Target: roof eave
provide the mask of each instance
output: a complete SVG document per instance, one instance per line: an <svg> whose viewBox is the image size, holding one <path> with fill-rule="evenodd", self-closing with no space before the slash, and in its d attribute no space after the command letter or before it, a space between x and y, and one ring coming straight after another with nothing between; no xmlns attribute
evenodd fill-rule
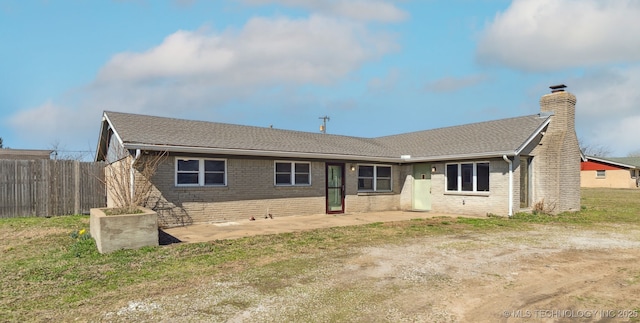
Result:
<svg viewBox="0 0 640 323"><path fill-rule="evenodd" d="M418 157L414 157L402 159L403 163L429 162L449 161L456 160L468 160L472 159L495 158L500 158L504 156L512 157L517 155L515 151L497 151L495 152L490 152L478 153L466 154L444 155L440 156Z"/></svg>
<svg viewBox="0 0 640 323"><path fill-rule="evenodd" d="M96 150L95 161L100 161L106 159L106 155L109 147L108 146L109 144L107 134L110 128L112 130L118 141L120 145L124 146L121 138L110 120L106 111L104 110L102 120L99 137ZM104 148L100 147L104 145Z"/></svg>
<svg viewBox="0 0 640 323"><path fill-rule="evenodd" d="M551 119L550 115L527 139L520 147L516 149L515 154L515 155L519 155L542 131L543 129L547 127L551 120Z"/></svg>
<svg viewBox="0 0 640 323"><path fill-rule="evenodd" d="M279 151L255 150L223 148L202 147L178 146L136 143L124 143L125 149L138 149L152 151L163 151L183 153L212 154L247 156L269 157L292 158L324 159L381 162L405 164L407 163L426 162L473 159L486 158L499 158L504 155L509 156L514 156L517 154L513 151L502 151L479 153L436 156L424 157L412 157L408 158L381 156L372 156L337 154Z"/></svg>
<svg viewBox="0 0 640 323"><path fill-rule="evenodd" d="M586 161L591 160L597 161L599 162L613 165L627 168L632 169L638 169L639 167L618 162L602 158L595 157L589 156L584 156L586 157Z"/></svg>
<svg viewBox="0 0 640 323"><path fill-rule="evenodd" d="M138 149L152 151L163 151L185 153L210 154L268 157L295 158L320 159L331 159L361 161L372 161L398 163L402 162L401 157L383 157L356 155L318 153L303 152L283 151L256 150L224 148L204 147L176 146L170 145L145 144L136 143L125 143L124 146L127 149Z"/></svg>

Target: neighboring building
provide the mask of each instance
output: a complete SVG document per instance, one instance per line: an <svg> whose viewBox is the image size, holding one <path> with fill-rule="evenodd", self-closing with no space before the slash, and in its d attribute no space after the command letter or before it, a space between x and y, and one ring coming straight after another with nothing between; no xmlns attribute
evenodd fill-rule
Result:
<svg viewBox="0 0 640 323"><path fill-rule="evenodd" d="M158 211L162 226L231 221L267 215L282 216L326 213L331 214L394 210L411 210L476 215L509 215L543 205L548 212L556 213L580 209L580 152L574 126L576 98L561 86L553 86L551 92L540 99L541 113L533 115L375 138L365 138L186 120L104 111L96 159L118 165L135 161L135 166L159 152L167 152L168 156L160 165L151 180L156 193L149 206ZM126 151L126 160L117 151Z"/></svg>
<svg viewBox="0 0 640 323"><path fill-rule="evenodd" d="M54 150L37 150L17 149L13 149L5 148L0 150L0 160L4 159L17 160L32 160L49 159Z"/></svg>
<svg viewBox="0 0 640 323"><path fill-rule="evenodd" d="M619 188L637 188L640 183L640 157L599 157L585 156L585 158L581 163L581 187L596 187Z"/></svg>

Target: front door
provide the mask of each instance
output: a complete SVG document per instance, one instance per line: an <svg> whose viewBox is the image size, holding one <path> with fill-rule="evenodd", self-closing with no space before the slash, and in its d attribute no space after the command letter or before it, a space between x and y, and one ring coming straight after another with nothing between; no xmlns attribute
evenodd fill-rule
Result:
<svg viewBox="0 0 640 323"><path fill-rule="evenodd" d="M344 199L345 195L344 180L344 163L326 163L326 212L330 214L340 213L344 213Z"/></svg>
<svg viewBox="0 0 640 323"><path fill-rule="evenodd" d="M422 164L414 164L413 167L413 193L412 206L413 210L420 211L426 211L431 210L431 165L426 163Z"/></svg>

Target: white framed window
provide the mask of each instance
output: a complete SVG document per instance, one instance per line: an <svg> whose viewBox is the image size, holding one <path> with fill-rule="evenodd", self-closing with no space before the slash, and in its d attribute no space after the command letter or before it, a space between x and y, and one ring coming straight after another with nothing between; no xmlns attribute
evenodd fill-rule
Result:
<svg viewBox="0 0 640 323"><path fill-rule="evenodd" d="M596 170L596 178L605 178L606 176L606 171L604 170Z"/></svg>
<svg viewBox="0 0 640 323"><path fill-rule="evenodd" d="M311 163L309 162L275 161L274 174L274 182L276 186L305 186L311 185Z"/></svg>
<svg viewBox="0 0 640 323"><path fill-rule="evenodd" d="M452 192L489 192L490 185L489 174L489 162L469 162L467 163L454 163L446 164L446 190Z"/></svg>
<svg viewBox="0 0 640 323"><path fill-rule="evenodd" d="M226 182L227 178L226 173L226 159L220 159L192 158L180 157L176 157L175 162L175 186L226 186Z"/></svg>
<svg viewBox="0 0 640 323"><path fill-rule="evenodd" d="M358 165L358 191L363 192L388 192L392 191L392 170L390 165Z"/></svg>

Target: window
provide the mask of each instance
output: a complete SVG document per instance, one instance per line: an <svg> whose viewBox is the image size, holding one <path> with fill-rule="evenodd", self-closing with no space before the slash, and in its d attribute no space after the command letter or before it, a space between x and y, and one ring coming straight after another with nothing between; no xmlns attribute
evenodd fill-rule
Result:
<svg viewBox="0 0 640 323"><path fill-rule="evenodd" d="M310 185L311 176L310 175L310 162L275 162L275 185L281 186L292 185Z"/></svg>
<svg viewBox="0 0 640 323"><path fill-rule="evenodd" d="M476 163L466 163L446 164L446 178L447 182L446 185L447 191L478 192L488 192L490 187L489 182L489 162L480 162Z"/></svg>
<svg viewBox="0 0 640 323"><path fill-rule="evenodd" d="M176 158L176 178L175 180L176 186L226 186L226 160L191 158Z"/></svg>
<svg viewBox="0 0 640 323"><path fill-rule="evenodd" d="M605 170L597 170L596 173L596 178L605 178Z"/></svg>
<svg viewBox="0 0 640 323"><path fill-rule="evenodd" d="M391 172L391 166L373 165L358 165L358 191L384 191L388 192L392 191Z"/></svg>

